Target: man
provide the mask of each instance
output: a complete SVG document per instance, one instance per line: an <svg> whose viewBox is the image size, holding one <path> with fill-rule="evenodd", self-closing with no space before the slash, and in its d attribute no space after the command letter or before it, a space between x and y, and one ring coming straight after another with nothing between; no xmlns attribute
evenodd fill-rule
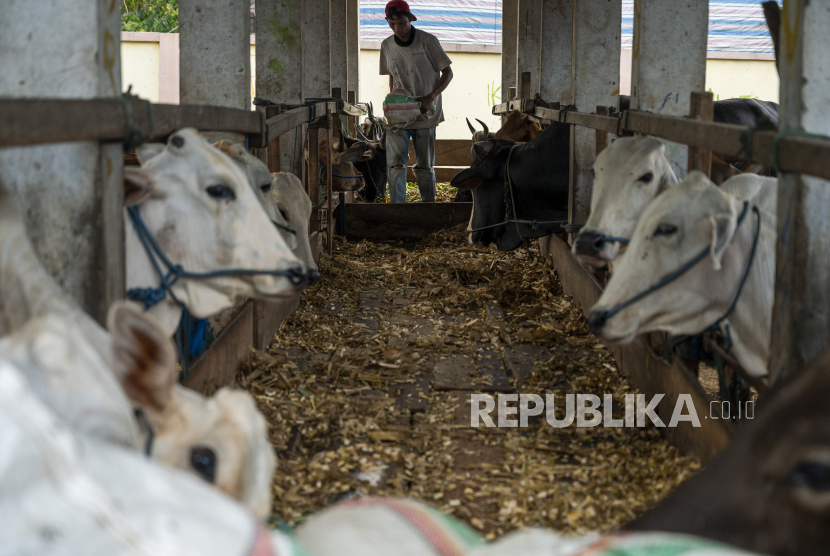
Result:
<svg viewBox="0 0 830 556"><path fill-rule="evenodd" d="M386 18L394 34L382 42L380 60L380 75L389 75L390 92L401 91L420 102L420 112L427 117L396 131L388 130L386 134L386 148L391 203L406 203L406 180L409 139L413 139L416 156L415 174L422 202L435 202L436 195L434 166L435 162L435 135L437 125L444 120L441 103L441 94L454 76L450 67L451 62L436 37L412 26L411 22L416 20L405 0L391 0L385 7ZM431 103L435 105L435 113L428 112Z"/></svg>

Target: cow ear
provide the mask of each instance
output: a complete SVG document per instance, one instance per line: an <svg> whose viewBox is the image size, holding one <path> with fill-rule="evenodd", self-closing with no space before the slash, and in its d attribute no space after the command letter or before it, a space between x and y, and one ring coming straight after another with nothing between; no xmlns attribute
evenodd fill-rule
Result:
<svg viewBox="0 0 830 556"><path fill-rule="evenodd" d="M726 249L735 233L736 225L736 216L732 213L723 213L710 216L710 220L712 229L712 235L710 249L714 270L721 270L721 261Z"/></svg>
<svg viewBox="0 0 830 556"><path fill-rule="evenodd" d="M113 368L128 398L139 404L162 412L170 401L176 382L176 351L171 341L157 323L152 318L125 302L116 302L111 306L108 317L108 327L111 334L113 354Z"/></svg>
<svg viewBox="0 0 830 556"><path fill-rule="evenodd" d="M482 172L480 168L467 168L458 174L451 180L450 185L457 188L468 189L476 189L486 177Z"/></svg>
<svg viewBox="0 0 830 556"><path fill-rule="evenodd" d="M366 144L361 142L350 147L342 153L333 154L333 164L341 164L352 163L360 161L366 151Z"/></svg>
<svg viewBox="0 0 830 556"><path fill-rule="evenodd" d="M158 155L165 149L166 145L162 143L146 143L141 145L135 150L141 166L154 157Z"/></svg>
<svg viewBox="0 0 830 556"><path fill-rule="evenodd" d="M157 191L157 185L155 179L145 170L140 167L124 167L124 198L123 203L125 207L136 205L140 203Z"/></svg>
<svg viewBox="0 0 830 556"><path fill-rule="evenodd" d="M359 161L361 162L370 160L373 156L371 150L366 150L362 156Z"/></svg>

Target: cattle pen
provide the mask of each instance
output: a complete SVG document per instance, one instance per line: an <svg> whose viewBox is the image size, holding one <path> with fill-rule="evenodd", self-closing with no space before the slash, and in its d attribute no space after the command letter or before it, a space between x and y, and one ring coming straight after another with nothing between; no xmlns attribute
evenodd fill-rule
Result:
<svg viewBox="0 0 830 556"><path fill-rule="evenodd" d="M194 361L183 384L205 394L235 383L253 391L281 431L271 432L290 471L311 484L332 478L341 449L356 461L369 458L369 469L345 468L355 481L315 487L280 479L274 486L291 519L355 493L354 482L394 485L388 492L430 498L449 512L475 497L472 473L527 475L522 497L555 476L566 476L574 492L549 515L502 504L490 512L505 518L485 523L468 509L456 514L491 535L540 520L577 531L616 526L635 516L622 502L631 497L642 511L699 467L690 455L707 464L729 443L737 427L727 419L708 419L657 432L597 434L587 442L577 434L554 443L519 435L470 440L457 432L469 425L469 392L515 392L521 383L559 393L575 381L592 393L612 383L614 393L666 394L655 412L667 422L681 394L691 395L696 407L708 407L712 399L681 359L660 356L654 338L640 337L625 346L603 345L589 334L583 318L602 293L605 276L579 264L568 245L590 212L593 162L614 137L638 134L661 138L672 144L670 162L680 177L695 169L711 175L712 152L772 166L780 176L777 259L770 384L798 372L830 344L830 300L825 283L830 267L824 236L830 197L830 6L827 1L785 0L776 50L781 84L780 126L751 128L713 122L713 95L704 91L708 1L636 0L631 107L619 110L620 0L503 0L502 86L510 99L492 108L497 116L519 110L541 121L570 125L568 220L563 233L546 236L509 258L494 251L473 255L461 229L470 219L471 203L403 205L356 203L352 192L333 192L332 171L321 182L317 166L332 167L332 139L356 133L357 113L363 113L357 71L359 0L304 0L256 3L257 96L266 101L250 111L249 24L247 3L179 0L182 43L181 105L155 104L121 92L118 2L97 0L87 10L73 11L68 0L53 2L47 10L73 33L58 33L49 48L28 43L25 35L45 17L13 0L6 9L20 17L0 45L23 44L23 57L0 56L0 178L11 186L43 263L84 310L104 325L110 304L124 297L123 154L145 142L161 141L184 126L243 143L272 170L297 173L313 203L309 240L325 275L326 287L281 303L247 300L234 308L210 347ZM439 142L439 181L447 181L470 162L469 141ZM625 457L642 457L650 462L616 481L639 480L625 493L602 474ZM337 421L331 413L323 420L322 403L346 413L339 438L316 442L313 427ZM72 49L96 55L76 68L55 52ZM678 451L656 456L650 451L662 434ZM435 489L410 489L419 474L438 485ZM666 476L656 487L647 476L650 468L663 468ZM313 329L319 316L347 331ZM589 465L587 450L598 447L608 453ZM373 449L348 448L355 438L368 438ZM321 161L316 148L305 149L327 138L327 155ZM409 280L388 280L384 275L409 271ZM345 276L374 282L369 286L344 282ZM492 491L507 497L517 482ZM442 447L457 460L439 462ZM613 445L629 441L629 454Z"/></svg>

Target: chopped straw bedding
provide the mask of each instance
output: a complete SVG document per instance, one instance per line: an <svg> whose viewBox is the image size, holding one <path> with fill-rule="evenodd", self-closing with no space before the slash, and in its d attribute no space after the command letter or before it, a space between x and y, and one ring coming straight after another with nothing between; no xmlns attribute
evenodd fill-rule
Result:
<svg viewBox="0 0 830 556"><path fill-rule="evenodd" d="M520 393L557 394L557 417L563 417L564 393L613 394L615 418L623 417L624 394L634 392L603 345L590 334L578 307L565 295L553 269L542 260L536 247L508 253L465 245L463 229L439 232L418 244L348 243L337 237L332 256L321 256L322 281L303 296L300 308L283 324L268 352L256 352L242 365L238 383L251 392L270 423L270 435L280 462L274 480L274 520L295 524L310 513L347 498L364 494L410 496L430 503L464 521L491 539L519 527L545 526L565 533L615 529L651 506L700 469L699 463L670 446L655 428L552 428L540 417L531 419L527 428L471 428L469 392L492 388L492 379L474 372L462 390L438 391L428 388L407 398L398 395L408 387L428 384L439 361L465 356L479 364L487 353L500 366L508 346L543 346L550 352L534 363L529 377L515 390Z"/></svg>

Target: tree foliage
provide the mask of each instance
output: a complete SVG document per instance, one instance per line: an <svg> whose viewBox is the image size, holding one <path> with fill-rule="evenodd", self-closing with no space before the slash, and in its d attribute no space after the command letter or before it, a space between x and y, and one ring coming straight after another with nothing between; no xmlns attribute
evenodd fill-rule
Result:
<svg viewBox="0 0 830 556"><path fill-rule="evenodd" d="M165 33L178 31L178 0L121 0L121 21L122 31L145 32L160 32Z"/></svg>

